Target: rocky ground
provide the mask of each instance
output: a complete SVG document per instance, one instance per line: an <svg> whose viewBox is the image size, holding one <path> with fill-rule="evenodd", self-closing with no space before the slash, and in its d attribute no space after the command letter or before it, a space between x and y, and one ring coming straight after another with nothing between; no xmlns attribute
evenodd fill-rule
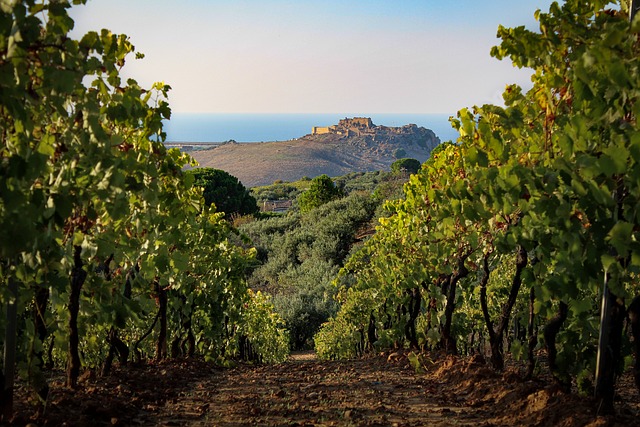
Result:
<svg viewBox="0 0 640 427"><path fill-rule="evenodd" d="M17 414L11 425L56 426L97 426L101 425L144 426L399 426L582 426L637 425L640 414L640 397L628 378L623 379L615 417L597 417L591 399L563 393L544 380L524 381L516 370L508 370L503 374L496 374L479 359L444 358L432 361L427 355L422 358L423 372L417 373L404 354L385 354L352 361L320 362L310 353L295 354L287 363L268 366L241 365L226 370L198 360L169 360L157 364L117 368L110 378L100 378L88 373L83 376L80 389L74 391L64 388L61 381L54 381L50 400L44 412L28 402L24 389L18 389Z"/></svg>

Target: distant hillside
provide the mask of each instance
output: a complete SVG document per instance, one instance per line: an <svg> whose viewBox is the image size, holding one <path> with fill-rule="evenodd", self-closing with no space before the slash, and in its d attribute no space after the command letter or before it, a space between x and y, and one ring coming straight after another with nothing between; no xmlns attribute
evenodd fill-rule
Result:
<svg viewBox="0 0 640 427"><path fill-rule="evenodd" d="M314 127L311 134L290 141L257 143L227 143L208 150L194 151L190 153L202 167L210 167L223 170L239 178L242 183L248 187L267 185L277 180L294 181L306 176L311 178L323 174L334 177L353 172L363 172L379 170L387 170L396 159L405 157L414 158L422 162L428 158L432 149L440 143L439 138L431 130L411 124L400 127L375 126L368 118L341 119L339 124L327 127Z"/></svg>

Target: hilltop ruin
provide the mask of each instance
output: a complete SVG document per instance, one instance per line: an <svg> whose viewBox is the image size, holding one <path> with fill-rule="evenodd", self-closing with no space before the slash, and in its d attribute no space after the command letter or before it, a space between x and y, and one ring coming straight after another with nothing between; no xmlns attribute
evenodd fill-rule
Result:
<svg viewBox="0 0 640 427"><path fill-rule="evenodd" d="M370 118L358 117L350 118L341 119L338 124L326 127L313 127L311 135L331 134L348 136L359 136L369 134L375 134L375 129L379 126L375 126Z"/></svg>
<svg viewBox="0 0 640 427"><path fill-rule="evenodd" d="M375 125L369 117L342 118L338 124L326 127L312 127L312 133L300 139L311 141L348 143L355 146L378 147L385 144L400 145L415 145L427 149L426 156L440 141L433 131L413 124L409 124L399 127L392 127Z"/></svg>
<svg viewBox="0 0 640 427"><path fill-rule="evenodd" d="M425 136L429 139L437 139L436 135L430 130L413 124L408 124L401 127L392 127L375 125L369 117L354 117L341 119L338 124L326 127L313 127L310 136L333 135L344 137L357 137L370 136L375 138L406 136Z"/></svg>

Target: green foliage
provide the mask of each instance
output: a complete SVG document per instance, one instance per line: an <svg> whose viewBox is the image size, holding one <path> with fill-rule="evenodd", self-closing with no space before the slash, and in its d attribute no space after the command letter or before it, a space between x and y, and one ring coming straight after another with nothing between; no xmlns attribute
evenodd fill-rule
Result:
<svg viewBox="0 0 640 427"><path fill-rule="evenodd" d="M372 172L355 172L333 178L336 187L343 190L346 195L359 191L371 194L381 185L399 188L401 194L401 188L406 179L399 179L388 172L382 171L376 171ZM251 194L256 198L258 205L262 205L265 201L284 200L294 200L303 192L309 189L312 179L307 177L303 177L298 181L281 183L251 188ZM394 189L388 194L398 195Z"/></svg>
<svg viewBox="0 0 640 427"><path fill-rule="evenodd" d="M308 212L330 201L343 196L343 193L327 175L321 175L312 179L310 185L309 189L300 195L297 200L301 212L304 213Z"/></svg>
<svg viewBox="0 0 640 427"><path fill-rule="evenodd" d="M280 285L286 289L282 293L278 293L274 299L274 304L277 312L281 315L285 322L291 338L291 345L293 349L312 348L312 340L319 327L337 312L337 305L334 299L335 290L332 285L332 279L336 275L338 268L331 263L317 258L313 258L296 267L290 267L279 275Z"/></svg>
<svg viewBox="0 0 640 427"><path fill-rule="evenodd" d="M350 194L354 192L365 192L369 194L373 194L379 186L393 177L388 172L382 171L377 171L373 172L354 172L341 176L333 178L335 185L343 190L346 194Z"/></svg>
<svg viewBox="0 0 640 427"><path fill-rule="evenodd" d="M319 358L326 360L333 360L351 358L358 356L358 349L361 343L364 339L364 335L359 331L354 328L352 323L348 321L342 316L338 314L338 317L330 319L331 321L323 324L315 336L314 341L315 350Z"/></svg>
<svg viewBox="0 0 640 427"><path fill-rule="evenodd" d="M88 33L76 41L67 35L74 23L68 14L69 2L4 2L0 12L0 130L0 277L2 306L11 304L7 283L18 283L18 323L2 315L0 325L7 334L16 326L19 376L29 380L36 391L42 391L42 347L53 340L55 360L79 370L80 365L97 366L103 363L109 350L108 335L117 334L131 349L154 322L161 297L167 296L167 341L163 342L158 326L138 348L146 354L167 357L167 342L195 337L200 352L212 358L233 352L233 332L243 326L242 308L249 296L245 280L246 270L255 257L255 250L234 245L234 231L222 215L202 205L202 193L182 171L192 160L177 150L165 150L162 123L171 116L167 98L170 87L160 82L145 90L133 79L124 80L119 72L134 49L126 35L116 35L107 30ZM75 387L78 373L69 368L68 384Z"/></svg>
<svg viewBox="0 0 640 427"><path fill-rule="evenodd" d="M255 199L237 178L224 171L210 168L198 168L186 172L194 177L194 186L198 187L202 187L206 206L213 204L219 212L224 212L227 219L235 215L248 215L258 213L258 207Z"/></svg>
<svg viewBox="0 0 640 427"><path fill-rule="evenodd" d="M285 361L289 354L289 337L282 320L276 312L268 296L259 292L254 292L250 290L248 302L244 304L244 309L242 314L243 318L236 336L241 337L245 337L251 343L252 349L255 353L258 359L263 363L280 363Z"/></svg>
<svg viewBox="0 0 640 427"><path fill-rule="evenodd" d="M464 351L471 336L490 335L480 302L480 292L487 292L487 316L495 333L505 310L510 321L526 319L528 295L533 291L536 323L542 326L555 316L560 302L568 304L568 316L556 338L558 353L554 373L560 378L578 377L582 388L593 377L598 331L600 293L605 277L618 302L626 305L637 292L639 240L638 188L640 141L637 123L640 88L640 64L637 37L640 27L634 24L630 27L625 13L603 9L607 2L570 0L551 5L549 13L536 13L541 31L499 28L502 44L491 51L496 58L510 58L516 66L533 68L533 88L525 93L518 86L508 86L504 94L505 107L490 105L460 110L453 124L460 134L457 144L442 144L404 187L405 199L386 204L391 216L382 219L375 235L346 262L338 277L340 311L320 331L315 340L318 354L327 358L350 357L367 348L387 346L413 346L410 329L415 324L418 345ZM518 277L515 259L520 247L526 251L528 261ZM521 336L509 333L514 352L525 357ZM416 319L409 314L418 291L422 304ZM628 344L623 345L623 358L628 354ZM513 305L506 309L513 292Z"/></svg>
<svg viewBox="0 0 640 427"><path fill-rule="evenodd" d="M264 289L275 295L273 303L290 331L292 347L297 348L309 347L313 335L321 324L335 314L336 306L334 299L335 290L331 281L356 242L358 233L370 223L378 202L365 193L355 193L347 197L327 203L303 215L295 212L283 217L257 221L240 226L240 230L252 240L258 251L258 258L262 264L256 267L249 279L250 286L257 289Z"/></svg>
<svg viewBox="0 0 640 427"><path fill-rule="evenodd" d="M295 200L301 192L309 188L310 180L303 179L299 181L288 183L290 182L275 183L271 185L256 187L251 188L251 194L256 198L258 205L262 205L265 201L284 200Z"/></svg>
<svg viewBox="0 0 640 427"><path fill-rule="evenodd" d="M265 261L263 265L257 268L250 280L252 286L265 286L278 288L280 274L290 267L295 267L310 259L318 259L340 266L356 240L357 233L369 223L378 203L369 196L361 193L356 193L344 198L330 202L310 212L305 216L295 213L282 217L253 222L241 226L240 230L248 236L256 247L261 261Z"/></svg>
<svg viewBox="0 0 640 427"><path fill-rule="evenodd" d="M395 173L406 172L404 173L412 174L416 173L420 170L421 164L418 160L410 158L402 158L393 162L391 166L391 171Z"/></svg>

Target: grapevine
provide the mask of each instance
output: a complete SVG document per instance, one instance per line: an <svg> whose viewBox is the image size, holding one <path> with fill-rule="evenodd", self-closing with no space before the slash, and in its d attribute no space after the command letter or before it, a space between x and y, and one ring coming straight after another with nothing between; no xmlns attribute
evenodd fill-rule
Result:
<svg viewBox="0 0 640 427"><path fill-rule="evenodd" d="M2 328L6 356L3 365L4 390L12 390L15 362L18 376L28 381L41 401L47 400L48 387L42 370L55 365L67 368L66 384L76 388L82 367L100 367L107 374L116 355L123 365L132 359L200 354L223 362L238 353L238 333L258 341L257 336L244 332L245 324L262 321L268 328L261 340L275 339L270 346L255 344L258 356L265 361L281 360L288 347L277 318L262 297L248 292L244 274L256 251L234 245L236 232L221 214L204 205L202 189L193 186L193 178L182 172L183 167L194 162L185 154L163 147L162 121L170 118L169 85L160 82L145 90L134 79L123 80L119 72L135 49L128 37L105 30L88 33L76 41L67 36L74 24L68 13L70 3L27 0L3 5L0 11L0 92L0 127L2 134L0 149L0 299L3 307ZM11 397L2 400L2 416L11 419ZM260 309L244 310L246 305Z"/></svg>
<svg viewBox="0 0 640 427"><path fill-rule="evenodd" d="M507 86L504 95L505 107L490 105L460 110L451 123L461 135L456 142L441 146L405 186L406 200L388 204L391 217L381 220L376 235L345 265L336 282L343 297L341 310L320 332L316 340L317 351L324 357L349 357L359 348L426 347L451 353L481 351L488 339L492 366L502 370L505 340L516 351L526 343L528 351L518 351L519 357L527 357L531 375L537 350L546 349L553 376L565 388L575 379L582 391L593 391L601 292L605 278L614 302L611 323L611 376L623 369L629 347L622 329L625 314L637 292L638 252L638 158L640 138L637 125L640 70L638 59L640 20L629 23L624 4L620 10L607 9L608 1L570 1L552 4L548 13L535 12L540 26L538 33L522 27L498 29L502 43L491 51L497 59L510 58L515 66L533 68L533 88L525 93L516 85ZM601 408L611 411L613 404L613 387L595 391ZM415 297L423 299L418 317L411 313ZM420 327L417 342L411 334L415 321ZM360 340L349 340L353 331L360 331ZM338 336L351 343L351 347L340 345ZM519 332L520 323L528 325Z"/></svg>

